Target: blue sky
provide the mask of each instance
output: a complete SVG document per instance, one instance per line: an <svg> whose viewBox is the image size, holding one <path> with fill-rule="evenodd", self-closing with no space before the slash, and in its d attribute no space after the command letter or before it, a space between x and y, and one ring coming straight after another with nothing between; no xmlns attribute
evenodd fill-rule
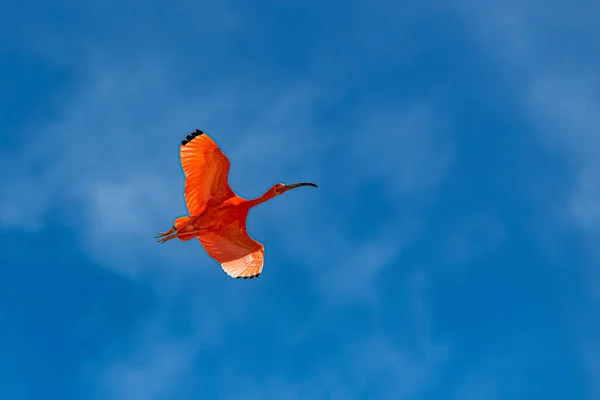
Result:
<svg viewBox="0 0 600 400"><path fill-rule="evenodd" d="M140 400L217 398L228 399L415 399L422 400L600 399L600 272L600 112L600 27L600 5L592 0L407 2L403 1L344 2L205 1L95 3L33 0L0 5L0 180L0 355L0 398L5 399L91 399ZM208 131L231 159L230 185L243 197L256 197L276 182L316 181L320 188L293 191L251 211L247 230L266 246L264 275L253 281L229 279L196 242L157 244L152 237L185 211L178 151L179 140L196 128Z"/></svg>

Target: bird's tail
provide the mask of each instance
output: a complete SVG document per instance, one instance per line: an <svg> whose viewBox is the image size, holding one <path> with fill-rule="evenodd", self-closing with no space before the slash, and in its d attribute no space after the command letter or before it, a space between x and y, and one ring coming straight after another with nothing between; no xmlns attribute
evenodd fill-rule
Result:
<svg viewBox="0 0 600 400"><path fill-rule="evenodd" d="M176 217L174 224L175 229L179 230L180 229L186 225L189 221L190 220L190 216L185 216L177 218Z"/></svg>

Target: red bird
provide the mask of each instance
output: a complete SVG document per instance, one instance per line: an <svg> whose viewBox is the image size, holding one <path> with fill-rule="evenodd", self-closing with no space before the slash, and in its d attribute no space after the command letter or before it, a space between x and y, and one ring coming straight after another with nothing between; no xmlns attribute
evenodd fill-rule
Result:
<svg viewBox="0 0 600 400"><path fill-rule="evenodd" d="M197 237L208 255L220 263L224 271L233 278L255 278L261 274L264 262L264 246L250 237L246 229L247 216L250 209L292 189L303 186L318 187L314 183L276 184L259 197L251 200L244 199L234 193L228 184L229 160L214 141L205 133L197 129L189 135L181 142L180 151L181 164L185 175L185 189L184 193L189 216L183 216L176 219L173 228L156 236L161 244L176 237L184 242Z"/></svg>

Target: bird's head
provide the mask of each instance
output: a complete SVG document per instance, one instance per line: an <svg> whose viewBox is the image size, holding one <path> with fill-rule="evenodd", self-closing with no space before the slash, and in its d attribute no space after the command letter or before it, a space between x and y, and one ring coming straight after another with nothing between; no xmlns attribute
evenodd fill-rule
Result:
<svg viewBox="0 0 600 400"><path fill-rule="evenodd" d="M275 196L280 195L292 189L294 189L303 186L307 186L318 187L316 184L312 183L303 182L301 183L291 184L287 184L279 183L274 185L271 189L273 192Z"/></svg>
<svg viewBox="0 0 600 400"><path fill-rule="evenodd" d="M313 183L302 182L302 183L291 184L287 184L279 183L274 185L269 189L261 196L253 200L248 201L247 203L249 207L253 207L263 203L267 201L292 189L303 186L319 187Z"/></svg>

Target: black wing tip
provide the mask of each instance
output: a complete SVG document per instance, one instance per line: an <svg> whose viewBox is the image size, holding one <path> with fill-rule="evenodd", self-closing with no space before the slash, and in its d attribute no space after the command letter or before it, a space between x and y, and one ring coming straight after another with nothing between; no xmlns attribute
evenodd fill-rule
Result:
<svg viewBox="0 0 600 400"><path fill-rule="evenodd" d="M198 129L197 129L194 131L187 135L185 140L182 140L181 145L184 146L190 142L196 137L204 134L206 133Z"/></svg>
<svg viewBox="0 0 600 400"><path fill-rule="evenodd" d="M241 276L234 278L237 279L250 279L257 278L262 274L260 273L250 276Z"/></svg>

